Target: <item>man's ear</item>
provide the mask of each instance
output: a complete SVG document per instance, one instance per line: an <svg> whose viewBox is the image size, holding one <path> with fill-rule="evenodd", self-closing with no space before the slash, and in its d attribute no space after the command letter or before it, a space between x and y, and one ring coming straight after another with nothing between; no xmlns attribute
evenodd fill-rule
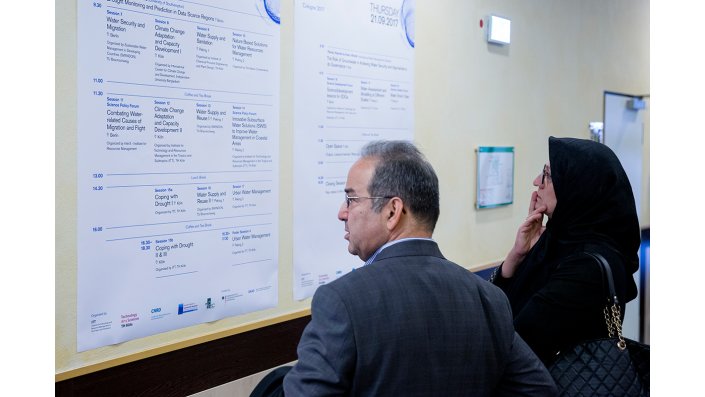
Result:
<svg viewBox="0 0 705 397"><path fill-rule="evenodd" d="M407 213L403 202L400 197L393 197L387 204L384 209L387 220L387 228L391 230L395 229L402 220L402 215Z"/></svg>

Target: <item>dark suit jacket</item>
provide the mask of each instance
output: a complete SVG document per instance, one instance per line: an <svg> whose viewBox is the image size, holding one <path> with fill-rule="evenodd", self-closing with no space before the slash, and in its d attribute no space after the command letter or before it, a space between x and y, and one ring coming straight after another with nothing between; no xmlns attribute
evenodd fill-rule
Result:
<svg viewBox="0 0 705 397"><path fill-rule="evenodd" d="M311 304L312 319L305 329L298 347L298 361L284 379L284 391L287 396L355 395L360 396L455 396L524 395L549 396L555 394L555 385L544 366L514 331L509 303L501 290L443 257L436 243L428 240L412 240L398 243L383 250L373 262L317 289Z"/></svg>

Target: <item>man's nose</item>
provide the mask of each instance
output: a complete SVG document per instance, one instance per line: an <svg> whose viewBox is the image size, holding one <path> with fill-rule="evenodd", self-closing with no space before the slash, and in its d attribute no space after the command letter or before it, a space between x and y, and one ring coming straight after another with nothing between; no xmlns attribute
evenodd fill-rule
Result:
<svg viewBox="0 0 705 397"><path fill-rule="evenodd" d="M341 203L338 214L338 219L341 221L345 221L347 220L348 210L347 206L345 202Z"/></svg>

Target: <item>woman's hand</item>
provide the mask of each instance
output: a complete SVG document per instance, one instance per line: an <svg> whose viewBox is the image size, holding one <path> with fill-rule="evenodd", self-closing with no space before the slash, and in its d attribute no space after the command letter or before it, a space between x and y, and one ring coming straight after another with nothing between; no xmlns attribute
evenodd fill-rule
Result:
<svg viewBox="0 0 705 397"><path fill-rule="evenodd" d="M545 229L543 225L543 219L544 213L547 209L545 205L537 206L537 192L533 192L529 207L528 216L518 229L514 245L510 251L502 265L502 277L509 278L513 276L518 266L533 246L538 240Z"/></svg>

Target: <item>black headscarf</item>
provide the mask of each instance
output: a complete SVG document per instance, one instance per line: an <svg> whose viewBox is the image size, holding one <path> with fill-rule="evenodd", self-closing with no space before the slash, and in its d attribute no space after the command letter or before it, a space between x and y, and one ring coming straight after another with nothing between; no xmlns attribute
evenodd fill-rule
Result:
<svg viewBox="0 0 705 397"><path fill-rule="evenodd" d="M622 254L626 262L626 269L630 275L638 269L638 251L640 243L640 233L633 192L626 173L614 152L606 145L589 140L570 138L559 138L549 137L549 155L552 180L557 200L557 204L548 228L561 244L582 243L607 243Z"/></svg>
<svg viewBox="0 0 705 397"><path fill-rule="evenodd" d="M609 147L601 143L582 139L549 137L550 173L557 201L551 220L547 222L545 231L524 260L515 277L514 286L523 286L520 291L516 290L519 300L533 294L549 276L550 272L559 264L562 257L588 249L602 253L613 266L624 266L624 273L629 276L639 269L638 252L640 241L640 233L633 192L627 176L619 160ZM636 289L632 282L628 285L625 297L629 300L636 296ZM610 257L618 260L609 261Z"/></svg>

